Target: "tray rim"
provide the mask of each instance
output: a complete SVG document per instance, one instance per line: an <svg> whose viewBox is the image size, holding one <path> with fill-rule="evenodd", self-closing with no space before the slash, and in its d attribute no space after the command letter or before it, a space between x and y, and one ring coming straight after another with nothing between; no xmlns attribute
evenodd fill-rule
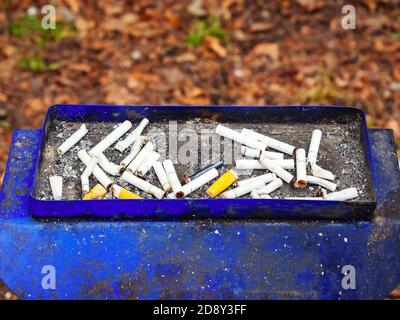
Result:
<svg viewBox="0 0 400 320"><path fill-rule="evenodd" d="M210 202L216 203L216 204L234 200L235 203L243 205L261 205L266 206L276 204L277 202L286 203L292 203L296 205L314 204L318 205L327 204L334 206L341 206L343 205L351 207L356 206L357 204L370 207L371 211L370 218L376 206L377 201L372 160L371 147L366 118L364 111L359 108L348 106L314 105L264 105L260 106L248 105L241 106L233 105L203 106L162 105L124 105L102 104L55 104L48 108L40 132L40 137L38 145L38 150L39 154L36 161L31 189L29 195L31 205L32 215L38 217L59 218L63 218L63 216L50 215L42 214L36 210L36 207L55 205L72 206L82 203L83 199L63 200L45 200L37 198L34 193L36 188L37 176L41 157L40 155L44 141L47 121L49 120L50 114L59 108L71 107L84 109L101 107L110 108L129 108L133 109L162 108L176 109L187 108L193 108L216 111L217 109L232 108L242 109L246 108L302 109L306 111L316 110L321 108L326 109L340 109L352 112L360 116L362 140L364 140L363 146L366 164L369 170L370 179L372 184L371 189L371 199L358 200L354 201L320 200L288 199L279 198L277 199L254 199L250 198L224 199L219 198L213 199L161 199L151 198L147 199L101 199L88 201L94 204L99 203L119 203L123 200L127 203L153 202L155 207L160 203L183 203L185 204L195 202L200 204ZM113 217L116 215L100 215L91 213L90 217ZM68 216L66 217L79 217L83 216L88 217L87 213L82 212L81 214ZM127 214L126 217L131 218L136 218L136 216ZM219 218L210 215L204 217L213 218ZM244 217L250 219L257 219L257 217ZM273 219L281 219L278 217L273 217ZM364 220L365 216L360 219Z"/></svg>

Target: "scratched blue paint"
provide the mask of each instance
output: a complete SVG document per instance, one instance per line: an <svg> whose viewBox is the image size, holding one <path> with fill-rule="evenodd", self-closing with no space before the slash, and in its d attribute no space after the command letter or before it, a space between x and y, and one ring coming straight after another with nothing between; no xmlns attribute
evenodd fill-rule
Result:
<svg viewBox="0 0 400 320"><path fill-rule="evenodd" d="M32 196L31 201L32 215L36 217L52 217L61 218L84 217L111 218L109 217L152 219L175 219L212 218L239 218L243 219L258 218L304 219L309 218L332 219L369 219L376 205L374 192L372 190L371 201L364 200L346 201L293 200L277 199L174 199L139 199L122 201L117 199L97 200L83 202L79 200L41 200ZM146 117L152 122L161 121L165 119L175 120L217 117L221 122L238 121L262 121L266 123L276 121L280 122L285 121L291 123L312 123L324 121L351 121L360 123L364 155L372 173L370 145L364 113L359 109L347 107L287 106L263 106L195 107L170 106L166 107L158 106L147 107L129 106L73 105L57 105L49 108L41 133L40 142L43 148L47 129L52 120L79 121L87 123L93 121L119 122L128 118L134 121ZM39 165L39 159L36 159L36 169Z"/></svg>
<svg viewBox="0 0 400 320"><path fill-rule="evenodd" d="M0 200L0 278L23 299L158 299L336 299L383 299L400 281L400 214L399 210L400 180L397 158L390 155L395 151L391 132L383 130L369 130L372 146L372 157L377 183L376 187L378 204L374 219L370 221L337 222L309 220L305 221L235 220L137 221L42 220L32 219L28 204L25 200L31 186L33 162L24 155L34 158L38 152L39 130L15 130L13 137L12 147ZM348 264L355 266L357 273L357 290L343 290L341 286L341 267ZM42 267L49 264L56 268L57 286L56 290L45 290L41 288ZM18 187L20 196L14 196Z"/></svg>

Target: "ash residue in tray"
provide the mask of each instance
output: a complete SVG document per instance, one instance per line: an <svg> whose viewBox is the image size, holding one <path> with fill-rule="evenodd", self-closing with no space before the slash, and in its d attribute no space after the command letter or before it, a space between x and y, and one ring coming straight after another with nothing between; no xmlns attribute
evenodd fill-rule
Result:
<svg viewBox="0 0 400 320"><path fill-rule="evenodd" d="M331 122L317 125L313 124L303 124L221 123L233 129L240 130L244 127L259 132L301 148L308 150L311 134L314 129L320 129L323 134L318 156L318 164L324 168L330 170L337 176L338 190L353 187L357 188L360 196L357 200L372 200L372 185L368 167L364 158L364 152L360 136L360 122L339 123ZM182 179L184 174L191 175L203 167L222 158L227 163L219 170L220 174L234 167L234 160L243 158L240 154L240 146L215 134L216 122L204 119L196 119L185 122L150 122L144 132L156 146L162 161L168 158L182 160L180 164L175 165L178 175ZM54 120L50 124L42 152L36 188L36 197L40 199L52 199L48 177L54 175L62 175L64 180L63 195L64 200L82 199L80 177L85 167L77 157L77 152L81 149L89 150L114 129L118 126L118 123L86 123L89 132L78 144L61 157L55 149L83 124L76 122L66 122ZM298 189L285 183L282 187L270 195L274 197L314 197L318 186L311 185L304 189ZM106 157L111 161L118 164L129 152L129 148L122 153L112 147L105 151ZM118 177L111 177L116 183L138 194L144 198L153 198L148 194L143 192L123 181ZM207 198L206 193L209 183L187 197L192 199ZM244 179L257 176L266 172L264 169L238 173L243 174L239 179ZM155 185L159 186L158 180L152 168L147 175L146 180ZM190 152L197 155L197 161L187 163ZM90 179L91 188L97 183L92 175ZM175 144L175 140L177 153L169 154ZM175 128L176 123L177 139L172 139ZM105 198L112 197L110 192ZM193 142L189 149L189 141ZM295 170L288 170L294 174Z"/></svg>

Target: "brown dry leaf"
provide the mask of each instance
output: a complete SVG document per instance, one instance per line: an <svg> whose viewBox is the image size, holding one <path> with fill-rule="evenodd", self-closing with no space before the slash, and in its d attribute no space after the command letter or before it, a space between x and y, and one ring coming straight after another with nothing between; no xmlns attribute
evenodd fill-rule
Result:
<svg viewBox="0 0 400 320"><path fill-rule="evenodd" d="M178 63L192 62L196 61L197 57L195 54L188 52L181 54L175 57L175 61Z"/></svg>
<svg viewBox="0 0 400 320"><path fill-rule="evenodd" d="M91 68L88 64L82 63L80 63L69 62L64 64L64 66L65 66L72 70L81 72L86 73L90 73L91 69Z"/></svg>
<svg viewBox="0 0 400 320"><path fill-rule="evenodd" d="M0 102L1 102L5 103L8 99L8 96L4 93L0 92Z"/></svg>
<svg viewBox="0 0 400 320"><path fill-rule="evenodd" d="M225 58L227 55L227 51L225 47L223 47L218 39L214 37L207 36L206 38L205 36L205 41L210 49L221 58Z"/></svg>
<svg viewBox="0 0 400 320"><path fill-rule="evenodd" d="M174 95L178 102L187 105L206 105L210 104L210 101L206 91L198 87L192 87L190 88L186 88L182 94L181 90L176 90L174 91Z"/></svg>
<svg viewBox="0 0 400 320"><path fill-rule="evenodd" d="M13 46L9 45L5 45L2 49L3 52L6 57L11 57L16 54L17 50L17 48Z"/></svg>
<svg viewBox="0 0 400 320"><path fill-rule="evenodd" d="M266 55L270 57L270 58L274 60L278 60L279 58L279 45L276 43L262 43L257 45L253 48L252 53L253 54L257 56L262 55Z"/></svg>
<svg viewBox="0 0 400 320"><path fill-rule="evenodd" d="M89 30L94 28L95 24L95 22L91 20L84 19L80 17L78 17L75 22L75 26L78 31L80 37L83 38L87 36Z"/></svg>
<svg viewBox="0 0 400 320"><path fill-rule="evenodd" d="M322 8L324 5L324 1L322 0L297 0L297 4L298 3L307 10L309 11L313 11Z"/></svg>
<svg viewBox="0 0 400 320"><path fill-rule="evenodd" d="M390 40L389 40L382 38L376 38L374 42L374 47L377 52L384 53L395 53L396 51L400 51L400 41Z"/></svg>
<svg viewBox="0 0 400 320"><path fill-rule="evenodd" d="M392 74L394 80L399 81L400 81L400 66L399 68L393 67Z"/></svg>
<svg viewBox="0 0 400 320"><path fill-rule="evenodd" d="M179 23L180 25L181 16L175 13L170 9L167 9L165 13L165 17L170 26L174 28L178 27Z"/></svg>
<svg viewBox="0 0 400 320"><path fill-rule="evenodd" d="M377 7L377 0L362 0L363 3L368 7L370 11L375 12Z"/></svg>
<svg viewBox="0 0 400 320"><path fill-rule="evenodd" d="M121 17L111 18L106 19L103 23L102 26L106 31L112 32L114 31L119 32L124 34L128 34L133 26L139 19L139 17L135 14L131 13L127 13Z"/></svg>
<svg viewBox="0 0 400 320"><path fill-rule="evenodd" d="M263 23L261 22L257 22L259 23L255 23L251 24L250 29L251 32L263 32L268 31L273 29L275 25L273 23L267 22Z"/></svg>
<svg viewBox="0 0 400 320"><path fill-rule="evenodd" d="M158 75L147 73L142 72L138 70L133 70L135 71L131 72L130 77L131 77L139 81L147 83L156 82L160 81L160 79Z"/></svg>
<svg viewBox="0 0 400 320"><path fill-rule="evenodd" d="M79 1L75 0L64 0L66 3L75 14L79 13L80 9L80 6Z"/></svg>

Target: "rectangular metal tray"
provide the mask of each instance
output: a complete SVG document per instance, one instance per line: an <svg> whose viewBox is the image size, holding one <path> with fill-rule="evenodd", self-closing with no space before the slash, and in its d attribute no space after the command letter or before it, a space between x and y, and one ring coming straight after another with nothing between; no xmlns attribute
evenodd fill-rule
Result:
<svg viewBox="0 0 400 320"><path fill-rule="evenodd" d="M31 191L31 208L33 217L60 218L85 217L94 218L184 219L205 218L267 219L322 219L333 220L368 219L372 216L376 203L371 162L370 148L364 112L358 109L346 107L292 106L192 106L150 106L56 105L49 108L43 125L40 146L40 155L37 162L34 184ZM215 128L218 122L236 129L246 127L278 138L307 150L310 136L313 129L320 128L323 132L320 164L338 175L339 180L343 180L339 189L362 185L362 197L354 201L336 201L240 198L236 199L200 199L206 188L200 189L193 199L181 199L177 200L163 199L118 200L108 199L86 201L80 200L44 200L40 193L46 186L51 166L56 167L59 160L48 156L49 150L53 152L57 146L53 141L58 141L56 128L61 122L66 127L71 126L75 128L82 123L95 127L105 127L104 133L109 132L112 126L122 122L127 119L137 124L144 116L150 120L150 125L154 124L162 129L168 121L177 121L179 132L179 125L189 123L199 130ZM178 174L191 173L204 165L177 166ZM291 196L308 196L308 194L296 189ZM78 159L70 160L75 161L70 167L82 166ZM234 166L226 165L220 173ZM75 185L80 185L79 175L76 179ZM288 195L289 190L283 188L282 193ZM76 148L88 148L80 143ZM257 176L263 172L252 173Z"/></svg>

